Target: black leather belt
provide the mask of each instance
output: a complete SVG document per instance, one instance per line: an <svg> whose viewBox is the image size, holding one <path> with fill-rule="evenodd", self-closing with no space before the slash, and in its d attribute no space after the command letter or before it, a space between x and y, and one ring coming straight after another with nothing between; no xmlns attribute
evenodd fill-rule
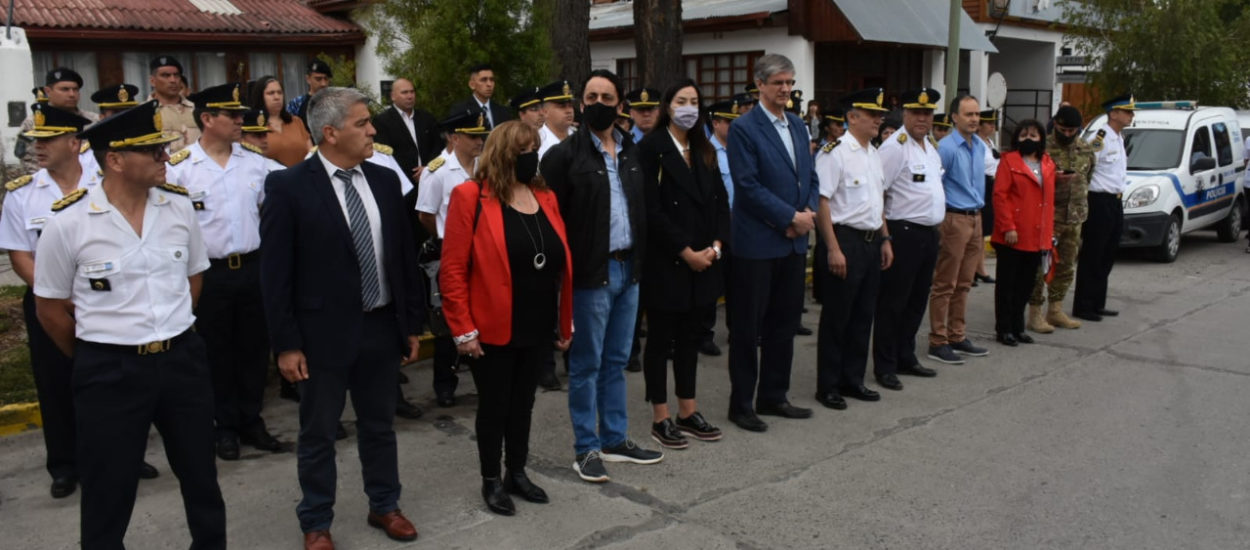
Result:
<svg viewBox="0 0 1250 550"><path fill-rule="evenodd" d="M880 229L864 230L857 229L847 226L835 226L835 230L845 233L849 233L858 237L862 237L863 241L870 243L875 241L881 234Z"/></svg>
<svg viewBox="0 0 1250 550"><path fill-rule="evenodd" d="M1114 193L1093 191L1089 191L1089 195L1096 195L1109 197L1113 197L1117 199L1122 199L1122 193Z"/></svg>
<svg viewBox="0 0 1250 550"><path fill-rule="evenodd" d="M620 262L623 262L629 259L632 255L632 249L625 249L623 250L610 251L609 256L610 258Z"/></svg>
<svg viewBox="0 0 1250 550"><path fill-rule="evenodd" d="M173 347L185 343L186 338L191 334L192 328L170 339L134 345L125 345L102 343L81 340L77 340L78 344L96 349L129 355L152 355L170 351Z"/></svg>
<svg viewBox="0 0 1250 550"><path fill-rule="evenodd" d="M948 206L944 209L948 213L958 214L972 216L978 215L981 209L961 209Z"/></svg>
<svg viewBox="0 0 1250 550"><path fill-rule="evenodd" d="M917 230L936 231L939 226L931 226L903 220L887 220L887 224L897 225L900 229L909 230Z"/></svg>
<svg viewBox="0 0 1250 550"><path fill-rule="evenodd" d="M250 252L231 254L224 258L214 259L210 259L210 267L217 268L224 266L231 270L237 270L242 268L245 263L249 263L258 259L260 255L259 249Z"/></svg>

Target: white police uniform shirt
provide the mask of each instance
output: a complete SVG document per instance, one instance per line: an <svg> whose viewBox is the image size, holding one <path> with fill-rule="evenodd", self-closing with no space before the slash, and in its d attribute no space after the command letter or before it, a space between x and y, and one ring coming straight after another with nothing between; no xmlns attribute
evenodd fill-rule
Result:
<svg viewBox="0 0 1250 550"><path fill-rule="evenodd" d="M1089 187L1089 192L1099 192L1115 194L1121 194L1127 188L1127 156L1122 136L1105 123L1100 129L1093 132L1089 141L1096 151L1096 160ZM1098 131L1103 131L1103 136L1098 136ZM1101 146L1097 145L1101 138Z"/></svg>
<svg viewBox="0 0 1250 550"><path fill-rule="evenodd" d="M941 159L935 142L930 142L928 136L919 140L913 138L901 129L896 135L885 141L878 150L884 176L885 188L884 211L886 220L900 220L927 226L936 226L942 223L945 217L945 194L941 179L942 173Z"/></svg>
<svg viewBox="0 0 1250 550"><path fill-rule="evenodd" d="M390 169L395 172L400 181L401 191L401 195L406 195L413 190L413 184L410 176L406 175L393 156L378 150L375 148L373 155L365 161Z"/></svg>
<svg viewBox="0 0 1250 550"><path fill-rule="evenodd" d="M39 234L53 215L52 205L63 196L60 188L46 169L41 169L32 176L31 182L6 194L0 214L0 250L35 252ZM76 189L87 188L98 184L101 177L95 169L89 172L84 169L79 179Z"/></svg>
<svg viewBox="0 0 1250 550"><path fill-rule="evenodd" d="M994 153L998 150L988 139L982 138L978 135L978 139L981 139L985 147L985 153L984 157L985 163L985 175L992 178L996 176L998 166L1000 159L995 157Z"/></svg>
<svg viewBox="0 0 1250 550"><path fill-rule="evenodd" d="M545 123L539 130L540 142L540 146L538 152L540 160L549 149L562 141ZM566 138L570 136L576 131L576 127L570 126L567 133Z"/></svg>
<svg viewBox="0 0 1250 550"><path fill-rule="evenodd" d="M141 235L137 235L125 217L111 205L101 184L87 187L85 196L55 214L45 227L37 247L34 295L49 299L70 299L73 304L77 338L92 342L122 345L135 345L174 338L190 328L195 321L188 278L207 269L209 262L195 211L187 197L156 187L148 190Z"/></svg>
<svg viewBox="0 0 1250 550"><path fill-rule="evenodd" d="M443 157L444 163L432 172L428 166L421 179L422 184L419 190L415 209L419 212L435 215L435 223L439 240L444 237L444 232L451 194L455 187L471 179L473 175L461 165L455 154L448 154Z"/></svg>
<svg viewBox="0 0 1250 550"><path fill-rule="evenodd" d="M185 148L189 156L167 170L167 181L186 188L201 225L203 237L209 257L215 259L252 252L260 248L259 210L264 198L264 181L270 170L267 158L235 143L224 168L211 159L198 141Z"/></svg>
<svg viewBox="0 0 1250 550"><path fill-rule="evenodd" d="M815 168L820 184L820 195L828 200L832 221L835 226L846 226L859 230L875 230L882 227L884 178L880 158L873 145L861 146L858 141L848 135L829 152L819 155L815 161Z"/></svg>
<svg viewBox="0 0 1250 550"><path fill-rule="evenodd" d="M78 156L80 165L85 173L90 173L95 174L100 171L100 166L94 154L90 148L89 148L80 152Z"/></svg>

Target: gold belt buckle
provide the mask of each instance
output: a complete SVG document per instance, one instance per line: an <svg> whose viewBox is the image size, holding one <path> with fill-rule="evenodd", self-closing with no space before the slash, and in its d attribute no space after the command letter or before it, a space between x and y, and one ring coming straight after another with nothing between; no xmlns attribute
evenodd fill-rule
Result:
<svg viewBox="0 0 1250 550"><path fill-rule="evenodd" d="M169 350L171 342L170 340L165 340L161 341L157 341L144 344L137 345L138 355L147 355L165 352Z"/></svg>
<svg viewBox="0 0 1250 550"><path fill-rule="evenodd" d="M238 253L227 255L227 261L229 269L234 270L241 269L242 265L242 256Z"/></svg>

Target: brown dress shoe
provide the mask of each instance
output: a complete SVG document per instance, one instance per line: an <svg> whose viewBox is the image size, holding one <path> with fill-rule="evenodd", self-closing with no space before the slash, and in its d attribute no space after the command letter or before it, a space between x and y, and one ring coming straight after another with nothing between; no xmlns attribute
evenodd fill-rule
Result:
<svg viewBox="0 0 1250 550"><path fill-rule="evenodd" d="M305 533L304 538L304 546L305 550L334 550L334 545L332 541L328 530L318 530Z"/></svg>
<svg viewBox="0 0 1250 550"><path fill-rule="evenodd" d="M399 509L383 514L370 513L367 518L369 525L383 530L389 538L399 541L410 541L418 539L418 532L409 520L404 517Z"/></svg>

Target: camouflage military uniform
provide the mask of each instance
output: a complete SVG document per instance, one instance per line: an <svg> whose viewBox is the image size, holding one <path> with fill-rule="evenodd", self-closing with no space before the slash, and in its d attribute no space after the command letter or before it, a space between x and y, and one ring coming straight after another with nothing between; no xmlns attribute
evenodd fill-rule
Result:
<svg viewBox="0 0 1250 550"><path fill-rule="evenodd" d="M21 167L21 173L17 175L31 175L40 170L40 168L35 158L33 142L30 138L19 138L19 140L27 140L22 144L17 145L19 149L24 148L20 155ZM19 137L34 128L34 120L32 116L27 116L20 126ZM99 120L99 116L97 113L79 110L77 114L94 122Z"/></svg>
<svg viewBox="0 0 1250 550"><path fill-rule="evenodd" d="M1068 170L1075 172L1072 178L1065 184L1056 179L1054 199L1055 206L1054 225L1054 238L1058 241L1054 251L1057 256L1054 276L1049 286L1048 298L1051 303L1062 303L1074 279L1077 256L1081 242L1081 228L1088 215L1088 194L1089 182L1096 159L1092 147L1079 137L1074 137L1073 142L1066 146L1060 145L1053 131L1047 138L1047 151L1055 164L1057 171ZM1043 294L1046 284L1040 271L1029 304L1040 307L1045 301Z"/></svg>

